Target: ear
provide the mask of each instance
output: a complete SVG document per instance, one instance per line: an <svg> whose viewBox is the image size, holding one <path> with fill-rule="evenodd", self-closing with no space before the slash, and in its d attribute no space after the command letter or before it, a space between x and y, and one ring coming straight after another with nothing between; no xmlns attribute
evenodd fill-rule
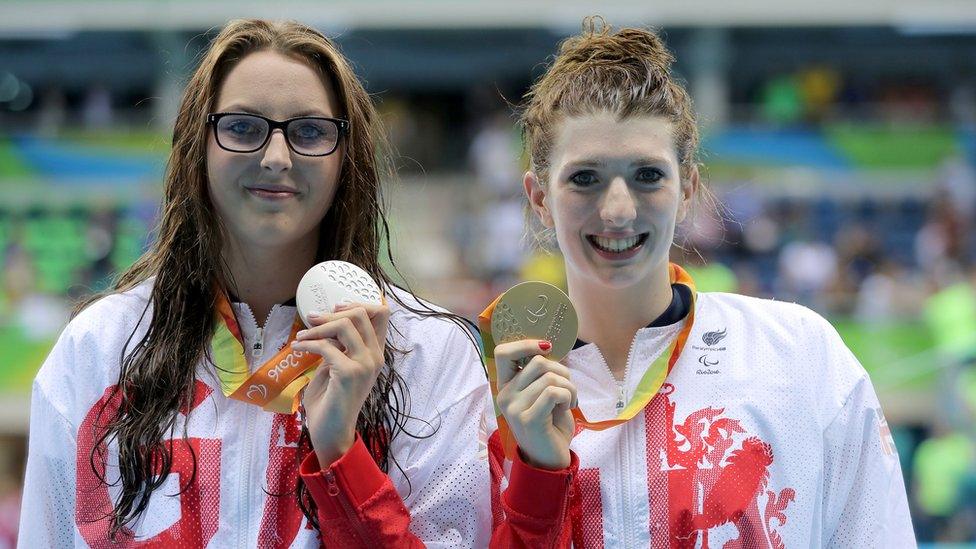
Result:
<svg viewBox="0 0 976 549"><path fill-rule="evenodd" d="M693 200L699 191L700 176L697 164L691 168L687 177L682 179L681 184L681 191L682 195L679 203L676 222L679 223L683 221L687 215Z"/></svg>
<svg viewBox="0 0 976 549"><path fill-rule="evenodd" d="M545 227L550 228L554 227L551 214L545 200L547 195L546 189L534 171L528 171L524 174L523 181L523 186L530 206Z"/></svg>

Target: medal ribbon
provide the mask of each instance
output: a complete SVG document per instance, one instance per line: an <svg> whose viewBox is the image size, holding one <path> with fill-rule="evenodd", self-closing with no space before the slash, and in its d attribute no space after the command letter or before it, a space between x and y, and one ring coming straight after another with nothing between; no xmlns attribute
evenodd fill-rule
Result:
<svg viewBox="0 0 976 549"><path fill-rule="evenodd" d="M292 350L290 344L294 341L296 334L303 326L297 315L286 344L281 350L250 375L242 335L230 304L225 295L220 293L217 303L218 323L212 342L212 354L223 394L227 397L260 406L267 411L290 414L298 410L300 391L308 384L322 358L312 353Z"/></svg>
<svg viewBox="0 0 976 549"><path fill-rule="evenodd" d="M578 427L598 431L607 429L627 422L640 412L658 392L679 358L693 326L697 294L693 280L683 269L674 263L669 263L669 283L683 285L689 289L692 300L685 325L663 353L649 366L643 375L632 398L615 418L601 421L589 421L578 407L571 410ZM504 417L497 406L498 379L494 356L495 343L491 334L491 315L502 296L500 294L479 316L479 325L484 343L484 356L488 370L492 396L496 402L495 409L499 433L505 456L509 459L514 459L517 443Z"/></svg>

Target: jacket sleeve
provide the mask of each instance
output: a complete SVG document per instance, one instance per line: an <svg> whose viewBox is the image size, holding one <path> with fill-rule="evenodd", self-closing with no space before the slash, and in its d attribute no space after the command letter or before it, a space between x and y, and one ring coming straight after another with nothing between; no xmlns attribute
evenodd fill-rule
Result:
<svg viewBox="0 0 976 549"><path fill-rule="evenodd" d="M18 547L60 547L74 545L76 540L75 521L76 482L75 477L76 443L75 431L70 423L51 401L39 381L35 380L32 390L28 454L22 499L18 539ZM46 367L54 361L69 360L63 336L46 361Z"/></svg>
<svg viewBox="0 0 976 549"><path fill-rule="evenodd" d="M507 468L497 430L489 439L489 457L491 469L494 516L494 527L490 547L498 549L519 548L557 548L570 547L572 539L572 517L578 515L579 500L574 497L574 485L577 475L579 461L575 453L571 452L571 463L566 469L554 471L539 469L526 464L518 454Z"/></svg>
<svg viewBox="0 0 976 549"><path fill-rule="evenodd" d="M384 547L424 547L423 543L409 530L410 514L388 476L380 470L358 434L352 447L327 469L322 469L314 452L310 452L301 465L300 473L317 506L322 540L328 547L365 547L374 549Z"/></svg>
<svg viewBox="0 0 976 549"><path fill-rule="evenodd" d="M313 453L302 464L301 473L318 507L323 540L327 546L356 547L486 547L491 531L490 483L486 447L487 433L494 429L490 395L477 350L458 329L440 340L434 348L418 346L406 357L402 376L411 382L409 397L411 408L391 446L390 472L386 475L379 469L364 444L358 440L347 453L322 472Z"/></svg>
<svg viewBox="0 0 976 549"><path fill-rule="evenodd" d="M916 545L899 458L885 418L869 378L865 375L856 385L836 417L827 427L824 434L824 488L822 541L824 547L915 547Z"/></svg>

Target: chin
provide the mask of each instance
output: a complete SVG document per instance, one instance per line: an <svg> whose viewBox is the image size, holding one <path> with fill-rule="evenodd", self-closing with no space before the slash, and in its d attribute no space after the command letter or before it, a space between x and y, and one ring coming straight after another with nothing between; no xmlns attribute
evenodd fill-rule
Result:
<svg viewBox="0 0 976 549"><path fill-rule="evenodd" d="M639 285L646 280L646 277L640 276L636 273L632 272L618 272L609 273L601 273L597 274L597 279L601 285L609 289L620 290L632 288Z"/></svg>
<svg viewBox="0 0 976 549"><path fill-rule="evenodd" d="M272 225L268 226L261 226L259 231L253 232L247 236L247 242L251 245L263 248L281 248L295 245L301 242L308 235L299 231L292 227L285 228Z"/></svg>
<svg viewBox="0 0 976 549"><path fill-rule="evenodd" d="M622 290L632 288L645 282L649 275L647 265L642 263L616 267L596 264L592 261L587 261L584 267L575 269L579 279L595 287L610 290Z"/></svg>

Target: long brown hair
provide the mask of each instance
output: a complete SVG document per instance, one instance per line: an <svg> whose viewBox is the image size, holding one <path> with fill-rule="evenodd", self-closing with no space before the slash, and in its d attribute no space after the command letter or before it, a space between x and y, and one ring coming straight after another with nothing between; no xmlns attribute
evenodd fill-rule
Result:
<svg viewBox="0 0 976 549"><path fill-rule="evenodd" d="M206 360L211 364L209 345L216 326L216 302L219 292L235 292L235 280L221 260L223 241L220 222L207 191L206 159L207 135L206 115L214 109L221 83L232 68L248 54L266 49L305 61L333 85L340 105L340 116L350 121L336 196L321 222L317 261L340 259L363 267L381 286L392 287L392 281L379 264L382 242L390 242L379 181L392 172L378 155L388 152L379 119L371 99L334 43L322 34L300 23L235 19L215 37L186 86L174 128L172 148L167 165L160 223L153 246L119 278L110 293L125 292L155 276L150 299L152 311L148 329L131 354L120 356L121 368L114 396L121 399L117 412L109 412L90 457L91 464L106 458L105 448L112 440L118 444L121 493L113 503L111 535L113 539L147 508L150 494L161 486L171 469L172 459L163 442L175 429L179 410L191 408L197 363ZM388 471L390 442L403 428L403 422L410 417L406 386L393 367L394 350L388 342L385 349L386 365L357 419L357 430L383 470ZM314 504L299 479L295 491L304 514L317 526ZM428 315L447 316L430 310L418 311L403 303L406 308ZM91 297L75 310L79 311L104 294ZM303 439L307 447L308 433L304 429ZM393 262L387 243L386 256Z"/></svg>

